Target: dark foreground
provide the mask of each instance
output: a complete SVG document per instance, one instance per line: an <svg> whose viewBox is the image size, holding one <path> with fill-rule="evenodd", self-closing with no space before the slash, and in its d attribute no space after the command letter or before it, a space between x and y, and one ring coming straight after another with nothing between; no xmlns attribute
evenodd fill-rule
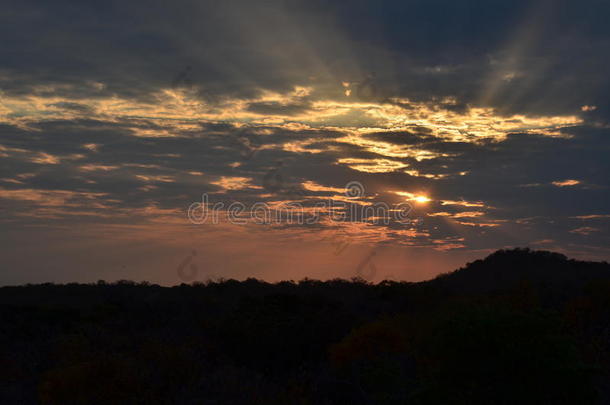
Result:
<svg viewBox="0 0 610 405"><path fill-rule="evenodd" d="M610 404L610 264L579 262L549 252L501 251L456 272L425 283L384 283L373 286L360 281L307 281L270 284L254 280L221 282L170 288L126 282L88 285L39 285L0 288L0 404L351 404Z"/></svg>

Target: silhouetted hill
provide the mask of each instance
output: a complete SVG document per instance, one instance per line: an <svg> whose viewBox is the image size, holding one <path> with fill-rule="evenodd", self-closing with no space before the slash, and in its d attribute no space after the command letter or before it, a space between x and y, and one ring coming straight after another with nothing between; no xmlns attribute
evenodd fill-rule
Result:
<svg viewBox="0 0 610 405"><path fill-rule="evenodd" d="M608 264L570 260L556 253L518 249L498 252L454 272L423 283L385 282L374 285L360 280L344 280L267 283L253 279L242 281L228 280L170 287L130 282L55 285L47 284L0 288L0 404L96 405L100 404L265 404L337 405L352 404L444 404L610 404L610 272Z"/></svg>
<svg viewBox="0 0 610 405"><path fill-rule="evenodd" d="M534 251L527 248L518 248L510 250L499 250L483 259L469 263L464 267L450 273L444 274L431 281L435 285L457 291L470 292L488 292L504 290L525 283L535 285L539 287L568 288L574 291L582 288L592 281L610 278L610 264L602 262L581 261L567 258L565 255L548 251Z"/></svg>

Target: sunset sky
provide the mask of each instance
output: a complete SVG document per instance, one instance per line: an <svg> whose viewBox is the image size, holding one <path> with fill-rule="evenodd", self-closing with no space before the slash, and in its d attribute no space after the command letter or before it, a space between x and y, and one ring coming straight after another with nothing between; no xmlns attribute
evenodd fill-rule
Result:
<svg viewBox="0 0 610 405"><path fill-rule="evenodd" d="M168 285L214 278L318 279L362 277L370 281L427 279L502 248L519 246L558 251L575 258L610 260L610 26L608 1L334 1L328 0L216 1L8 1L3 2L0 22L0 252L2 259L1 284L131 279ZM299 204L308 214L328 200L360 208L382 203L412 207L405 222L348 216L340 222L325 212L309 223L284 221L262 224L242 213L244 221L228 221L226 207L236 201L249 209L257 202L273 209ZM224 203L217 222L193 223L186 213L205 194L210 205ZM345 194L347 183L361 187L356 195Z"/></svg>

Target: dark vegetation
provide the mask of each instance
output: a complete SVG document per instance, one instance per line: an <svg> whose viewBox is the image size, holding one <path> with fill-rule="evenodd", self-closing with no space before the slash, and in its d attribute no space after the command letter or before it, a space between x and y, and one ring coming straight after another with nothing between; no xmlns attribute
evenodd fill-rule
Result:
<svg viewBox="0 0 610 405"><path fill-rule="evenodd" d="M457 271L423 283L384 282L373 286L360 280L282 282L271 284L251 279L241 282L230 280L169 288L130 282L56 285L48 284L0 288L0 404L321 404L602 404L610 402L610 264L569 260L560 254L520 249L496 252Z"/></svg>

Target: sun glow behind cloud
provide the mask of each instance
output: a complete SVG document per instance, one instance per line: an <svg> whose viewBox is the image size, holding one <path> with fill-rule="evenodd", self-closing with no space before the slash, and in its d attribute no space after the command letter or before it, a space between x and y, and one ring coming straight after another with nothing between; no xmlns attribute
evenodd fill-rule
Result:
<svg viewBox="0 0 610 405"><path fill-rule="evenodd" d="M412 176L433 179L441 179L466 173L431 173L409 167L405 159L413 159L417 162L452 157L451 153L435 151L401 142L401 138L408 139L412 130L425 131L426 136L445 142L459 142L476 143L488 140L501 143L511 133L537 133L548 136L563 136L562 129L579 124L583 121L577 116L529 116L521 115L501 116L491 108L469 107L463 112L453 111L450 107L456 103L454 99L445 99L434 102L416 102L401 98L392 98L377 102L366 102L326 99L324 94L313 86L295 86L290 92L280 93L267 90L261 91L259 96L248 99L224 99L220 102L211 104L199 98L195 88L165 88L151 94L148 101L130 99L104 93L105 86L95 86L89 90L100 94L86 98L73 98L52 96L58 89L51 86L34 87L31 94L5 97L0 101L0 122L27 128L36 123L52 120L96 119L110 123L127 122L153 122L154 126L133 125L132 135L144 138L172 138L198 133L201 122L218 123L229 123L237 128L246 127L252 128L274 126L279 129L329 130L344 134L333 141L338 145L354 145L380 157L376 158L340 157L336 162L365 173L387 173L402 170ZM257 150L278 148L289 152L318 154L324 150L312 146L321 139L285 140L279 144L258 145ZM42 153L31 157L32 161L43 164L58 164L63 157ZM405 133L395 137L398 142L394 143L369 138L368 134L386 132ZM100 145L88 145L87 149L95 151Z"/></svg>
<svg viewBox="0 0 610 405"><path fill-rule="evenodd" d="M582 119L575 115L530 117L523 115L501 116L491 108L470 107L464 112L451 111L447 104L432 102L416 102L405 99L391 99L380 102L356 102L325 100L323 95L316 93L317 99L313 97L314 87L297 86L289 93L278 93L264 90L260 96L249 99L227 99L215 104L210 104L199 98L196 91L185 89L162 89L150 95L150 101L146 102L102 94L88 98L72 98L52 96L57 89L50 86L34 88L31 94L3 97L0 101L0 120L8 123L24 125L30 122L58 119L97 118L111 122L123 119L145 119L156 120L161 127L156 133L143 129L136 129L137 136L174 136L171 130L195 128L194 121L228 122L256 125L304 125L311 128L340 128L349 135L341 141L349 143L363 143L357 135L381 131L404 131L414 128L426 128L432 136L449 142L476 142L487 139L502 141L509 133L521 133L536 132L553 136L561 135L561 129L582 123ZM387 145L369 142L371 149L393 157L414 156L419 159L434 158L425 151L412 151L406 146L389 149ZM266 111L258 111L254 106L268 107Z"/></svg>

